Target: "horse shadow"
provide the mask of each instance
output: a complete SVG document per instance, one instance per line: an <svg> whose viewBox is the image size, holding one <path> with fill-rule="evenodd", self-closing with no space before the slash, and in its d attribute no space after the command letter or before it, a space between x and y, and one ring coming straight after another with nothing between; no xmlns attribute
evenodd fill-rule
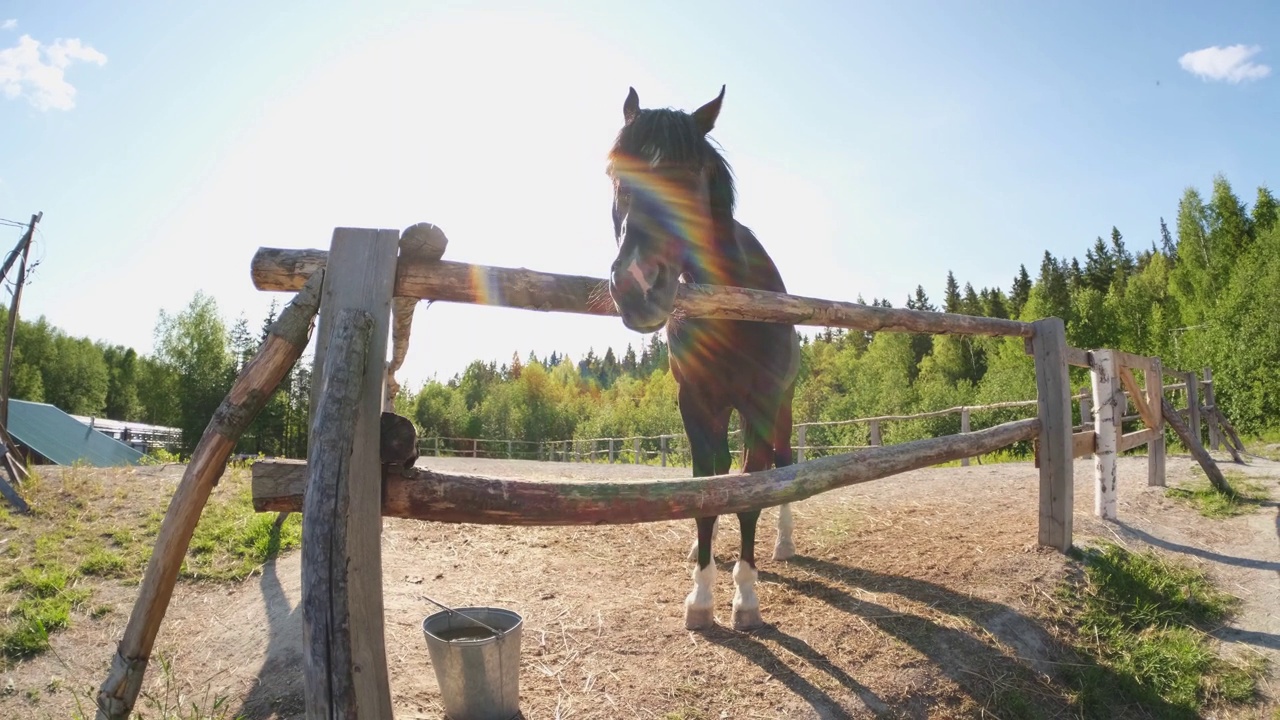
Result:
<svg viewBox="0 0 1280 720"><path fill-rule="evenodd" d="M301 601L291 607L278 574L280 533L289 513L278 513L269 536L268 555L273 558L263 565L260 584L268 628L268 643L263 660L251 688L242 700L239 708L229 716L248 720L265 720L269 718L299 718L305 715L305 692L303 684L303 662L301 636Z"/></svg>
<svg viewBox="0 0 1280 720"><path fill-rule="evenodd" d="M1078 716L1081 710L1069 700L1074 681L1062 673L1063 668L1084 668L1091 673L1103 673L1102 682L1128 687L1133 682L1072 653L1052 637L1038 622L1003 604L987 601L923 580L856 568L821 559L795 556L788 564L815 577L805 578L762 569L759 580L776 583L825 604L915 649L986 713L1016 703L1032 703L1043 717ZM810 705L819 718L851 718L853 709L880 717L927 717L935 700L926 688L886 701L856 679L851 671L840 668L817 649L772 625L748 634L714 630L705 639L731 650L764 669ZM894 594L966 619L980 631L957 629L914 614L900 612L856 595L860 592ZM815 686L792 668L797 659L828 675L850 694L842 701ZM1153 717L1182 717L1186 711L1153 698L1142 708ZM785 662L762 641L772 641L794 656ZM1028 693L1022 695L1010 690L1009 677L1020 678ZM1008 652L979 638L984 632L997 639Z"/></svg>

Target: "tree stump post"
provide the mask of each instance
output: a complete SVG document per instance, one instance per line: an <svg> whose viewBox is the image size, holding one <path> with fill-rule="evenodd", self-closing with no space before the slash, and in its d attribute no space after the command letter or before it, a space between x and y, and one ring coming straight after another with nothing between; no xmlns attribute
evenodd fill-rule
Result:
<svg viewBox="0 0 1280 720"><path fill-rule="evenodd" d="M1040 426L1040 462L1039 543L1066 552L1072 545L1073 474L1073 445L1071 415L1071 395L1066 352L1065 324L1061 318L1051 317L1034 322L1033 350L1035 365Z"/></svg>

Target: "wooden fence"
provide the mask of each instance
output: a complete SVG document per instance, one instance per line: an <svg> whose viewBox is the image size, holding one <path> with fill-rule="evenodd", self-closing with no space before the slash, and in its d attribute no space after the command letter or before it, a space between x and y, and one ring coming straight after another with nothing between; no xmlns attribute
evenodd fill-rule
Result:
<svg viewBox="0 0 1280 720"><path fill-rule="evenodd" d="M675 305L685 316L753 320L869 331L1022 337L1036 367L1036 416L966 433L861 449L756 473L625 482L532 482L430 472L404 467L403 458L388 458L380 441L380 423L398 385L394 375L406 355L415 302L422 299L599 315L615 315L603 280L441 261L447 241L437 227L421 223L404 231L338 228L327 251L260 248L252 263L252 280L260 290L299 291L233 385L198 444L164 518L125 633L98 696L98 719L125 720L132 710L158 629L198 517L238 438L300 356L319 306L308 461L259 461L253 467L253 500L258 511L302 511L304 680L308 716L392 717L384 638L381 554L381 516L516 525L631 523L723 514L795 502L837 488L990 452L1034 438L1039 482L1039 543L1066 551L1072 541L1073 457L1094 454L1102 512L1115 501L1114 455L1119 448L1147 442L1162 450L1162 393L1159 361L1107 350L1088 352L1067 346L1061 318L1025 322L869 306L738 288L681 284ZM1073 429L1068 364L1092 368L1093 429ZM1151 432L1120 434L1118 376ZM1154 453L1152 477L1163 481L1163 453ZM1126 368L1144 369L1146 388L1138 386Z"/></svg>

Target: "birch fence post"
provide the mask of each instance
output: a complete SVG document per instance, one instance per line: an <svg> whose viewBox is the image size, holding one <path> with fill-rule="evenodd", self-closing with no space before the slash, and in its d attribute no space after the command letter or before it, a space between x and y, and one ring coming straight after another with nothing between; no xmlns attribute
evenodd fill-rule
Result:
<svg viewBox="0 0 1280 720"><path fill-rule="evenodd" d="M1093 350L1091 357L1091 371L1094 406L1095 449L1094 456L1095 494L1094 510L1096 516L1113 520L1116 516L1116 458L1120 421L1123 411L1117 408L1120 402L1117 392L1116 362L1112 351L1108 349Z"/></svg>
<svg viewBox="0 0 1280 720"><path fill-rule="evenodd" d="M1034 322L1033 348L1035 365L1040 426L1040 462L1039 543L1067 552L1072 543L1073 473L1073 445L1071 415L1071 394L1067 362L1067 347L1064 322L1061 318L1051 317Z"/></svg>

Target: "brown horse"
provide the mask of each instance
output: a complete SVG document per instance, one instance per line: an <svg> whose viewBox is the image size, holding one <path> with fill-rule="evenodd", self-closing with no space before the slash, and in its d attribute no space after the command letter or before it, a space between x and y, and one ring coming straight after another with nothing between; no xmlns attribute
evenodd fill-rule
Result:
<svg viewBox="0 0 1280 720"><path fill-rule="evenodd" d="M759 322L685 318L673 313L677 283L688 282L786 292L776 266L752 232L734 219L735 189L729 165L706 138L718 118L725 88L716 98L692 113L668 109L641 109L636 91L631 89L624 103L624 124L608 156L608 173L614 185L613 220L619 251L611 271L609 292L626 327L645 334L666 326L672 373L678 384L679 406L690 446L695 477L727 473L732 465L727 436L731 410L737 410L743 435L744 473L791 465L792 398L800 359L799 339L793 326ZM763 624L756 594L755 533L760 510L740 513L741 549L734 571L733 625L740 630ZM698 518L693 590L686 600L686 627L696 630L714 625L712 590L715 574L712 547L716 516ZM781 505L774 559L786 559L793 554L791 507Z"/></svg>

